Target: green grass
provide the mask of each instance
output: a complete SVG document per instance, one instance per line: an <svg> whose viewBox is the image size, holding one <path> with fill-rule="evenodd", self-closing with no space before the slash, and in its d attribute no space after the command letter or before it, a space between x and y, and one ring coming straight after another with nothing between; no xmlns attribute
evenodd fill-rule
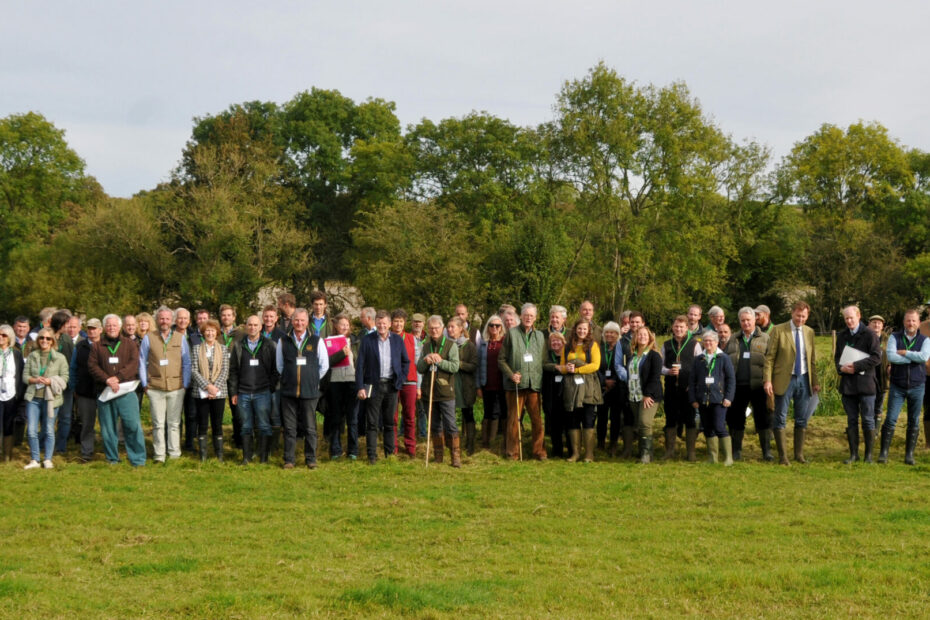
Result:
<svg viewBox="0 0 930 620"><path fill-rule="evenodd" d="M809 465L786 468L758 462L759 450L753 436L746 436L745 461L730 469L703 463L661 462L648 466L606 459L591 464L504 462L486 451L467 458L463 469L402 459L381 460L377 466L323 460L318 470L283 471L279 465L239 467L230 449L227 462L201 464L189 458L139 469L96 462L85 467L58 459L56 470L23 472L21 462L0 468L4 532L0 545L0 616L5 617L633 617L745 617L926 616L930 598L930 507L930 452L919 452L917 467L904 467L899 437L888 465L843 465L842 417L815 417L810 424Z"/></svg>

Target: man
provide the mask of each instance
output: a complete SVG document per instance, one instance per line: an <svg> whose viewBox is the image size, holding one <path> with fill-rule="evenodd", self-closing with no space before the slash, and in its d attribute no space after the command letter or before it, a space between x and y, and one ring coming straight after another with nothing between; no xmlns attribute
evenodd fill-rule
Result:
<svg viewBox="0 0 930 620"><path fill-rule="evenodd" d="M727 323L721 323L716 329L718 336L718 347L723 351L725 351L730 339L732 335L730 327Z"/></svg>
<svg viewBox="0 0 930 620"><path fill-rule="evenodd" d="M166 463L166 454L173 459L181 457L180 428L185 392L190 385L191 371L191 358L186 337L172 328L175 318L171 309L163 305L155 312L156 330L150 330L142 339L140 348L139 379L149 397L152 428L153 458L156 463ZM165 433L167 424L167 442Z"/></svg>
<svg viewBox="0 0 930 620"><path fill-rule="evenodd" d="M775 399L775 414L773 424L773 431L781 465L789 465L786 449L785 432L789 402L794 402L794 458L800 463L807 463L802 453L809 413L807 409L812 393L819 392L820 388L816 372L814 338L813 330L805 324L810 312L810 307L806 302L798 301L793 306L790 321L776 326L770 335L763 375L763 387L766 394Z"/></svg>
<svg viewBox="0 0 930 620"><path fill-rule="evenodd" d="M690 463L696 460L695 451L697 432L695 412L688 395L690 377L695 358L701 356L702 348L693 334L687 330L689 322L686 316L679 315L674 320L672 326L672 338L664 342L661 353L663 360L662 374L665 378L664 402L665 420L664 432L665 436L665 459L672 459L675 455L675 444L679 425L685 427L686 445L686 458ZM635 427L626 425L623 430L625 446L632 445Z"/></svg>
<svg viewBox="0 0 930 620"><path fill-rule="evenodd" d="M881 427L881 419L885 396L888 390L888 378L890 370L890 365L888 361L886 350L887 338L884 332L885 320L881 315L872 315L869 319L869 328L878 336L880 349L882 353L882 362L875 372L876 382L876 393L874 413L875 423L875 428ZM925 402L926 400L926 390L925 392Z"/></svg>
<svg viewBox="0 0 930 620"><path fill-rule="evenodd" d="M444 443L449 445L452 466L457 468L461 466L460 440L456 423L454 384L454 376L459 368L458 348L453 340L443 335L443 319L437 315L432 315L427 322L428 339L424 341L422 354L416 365L418 372L424 376L424 400L432 404L432 425L431 432L434 451L434 462L442 463L444 451Z"/></svg>
<svg viewBox="0 0 930 620"><path fill-rule="evenodd" d="M421 383L421 387L418 391L418 397L416 402L417 418L417 434L418 438L425 439L428 431L427 426L427 408L426 404L422 398L422 376L418 373ZM420 313L414 313L411 318L411 333L417 341L418 351L422 349L423 342L427 336L425 329L425 316Z"/></svg>
<svg viewBox="0 0 930 620"><path fill-rule="evenodd" d="M842 314L847 328L837 335L837 344L834 356L835 365L840 376L839 390L847 417L847 427L846 431L850 453L850 457L843 462L849 464L858 461L860 417L865 445L864 461L871 464L874 435L874 406L876 387L875 370L880 366L882 357L878 337L861 319L859 307L851 305L843 309ZM842 357L847 347L866 355L863 360L841 364Z"/></svg>
<svg viewBox="0 0 930 620"><path fill-rule="evenodd" d="M721 325L725 324L725 314L723 310L720 306L714 305L708 311L709 322L708 329L718 332Z"/></svg>
<svg viewBox="0 0 930 620"><path fill-rule="evenodd" d="M324 292L318 291L312 291L310 298L312 315L311 313L309 328L312 334L316 335L323 339L332 335L332 323L327 313L327 298Z"/></svg>
<svg viewBox="0 0 930 620"><path fill-rule="evenodd" d="M81 338L81 319L77 316L71 316L65 327L64 331L71 339L73 344L77 344Z"/></svg>
<svg viewBox="0 0 930 620"><path fill-rule="evenodd" d="M579 307L579 313L580 317L585 319L590 323L591 327L592 340L598 343L602 343L602 328L594 322L594 304L589 300L584 300Z"/></svg>
<svg viewBox="0 0 930 620"><path fill-rule="evenodd" d="M914 452L919 432L920 411L924 396L926 380L926 365L930 357L930 339L919 331L919 310L913 308L905 313L903 330L894 333L889 337L886 347L886 352L890 366L890 382L888 394L888 409L886 418L881 430L881 448L879 462L886 463L898 416L905 401L907 402L908 418L906 438L905 464L914 465Z"/></svg>
<svg viewBox="0 0 930 620"><path fill-rule="evenodd" d="M121 333L138 345L140 341L137 331L138 329L137 322L135 316L131 314L128 314L123 317L122 322L123 325Z"/></svg>
<svg viewBox="0 0 930 620"><path fill-rule="evenodd" d="M231 400L237 407L241 426L243 453L242 465L249 465L253 455L253 417L258 428L260 463L267 463L272 430L271 421L272 393L278 381L275 343L261 335L262 323L257 315L251 315L246 321L246 335L234 344L230 354L230 364L228 385L232 395Z"/></svg>
<svg viewBox="0 0 930 620"><path fill-rule="evenodd" d="M183 450L194 452L194 440L198 435L198 418L196 410L195 394L196 388L188 383L183 402L183 416L184 438ZM181 307L175 310L175 324L174 329L176 333L183 337L186 342L188 351L193 351L193 346L201 343L202 337L199 331L192 326L190 310Z"/></svg>
<svg viewBox="0 0 930 620"><path fill-rule="evenodd" d="M14 331L15 339L13 346L22 353L25 346L29 339L30 329L30 323L28 317L20 315L16 317L12 326Z"/></svg>
<svg viewBox="0 0 930 620"><path fill-rule="evenodd" d="M689 306L686 314L688 322L688 331L693 335L700 335L704 330L704 328L700 322L702 315L702 309L700 305L694 304Z"/></svg>
<svg viewBox="0 0 930 620"><path fill-rule="evenodd" d="M467 306L464 304L458 304L455 309L455 316L462 320L464 325L463 330L463 334L474 343L476 348L479 348L482 340L482 338L480 326L471 324L469 320L469 314Z"/></svg>
<svg viewBox="0 0 930 620"><path fill-rule="evenodd" d="M564 306L558 305L554 305L550 307L549 314L549 322L547 328L544 332L548 340L548 335L552 333L559 333L565 336L566 327L564 326L567 319L567 310Z"/></svg>
<svg viewBox="0 0 930 620"><path fill-rule="evenodd" d="M221 328L219 339L230 351L233 343L241 339L245 334L245 330L236 325L236 310L230 305L226 304L222 304L219 309L219 320ZM242 431L240 418L238 414L237 408L232 399L234 393L228 389L229 399L229 403L233 424L233 437L234 443L237 449L242 449L242 440L241 435Z"/></svg>
<svg viewBox="0 0 930 620"><path fill-rule="evenodd" d="M363 401L366 418L367 453L370 466L377 462L377 437L379 426L383 432L383 448L386 457L394 454L394 418L397 407L397 395L408 375L411 363L402 338L390 331L391 319L386 310L379 310L375 316L375 331L364 336L360 341L356 371L356 388L359 400Z"/></svg>
<svg viewBox="0 0 930 620"><path fill-rule="evenodd" d="M30 323L28 317L20 315L13 322L14 338L13 347L21 353L24 360L27 356L26 349L27 345L34 342L30 339ZM20 397L14 422L13 431L13 444L17 447L22 444L25 432L27 419L25 411L26 407L26 401Z"/></svg>
<svg viewBox="0 0 930 620"><path fill-rule="evenodd" d="M284 451L284 469L294 469L295 465L298 425L304 432L304 445L305 463L309 469L315 469L317 465L316 453L317 447L316 405L320 395L320 382L330 367L326 349L319 337L308 334L309 314L305 308L297 308L291 316L292 330L288 336L280 339L276 348L276 367L280 377L282 418L285 432Z"/></svg>
<svg viewBox="0 0 930 620"><path fill-rule="evenodd" d="M376 319L376 310L372 307L363 307L360 312L360 320L362 328L359 334L359 341L366 335L376 332L375 317Z"/></svg>
<svg viewBox="0 0 930 620"><path fill-rule="evenodd" d="M70 363L69 384L74 387L74 393L76 398L80 430L79 436L80 448L80 462L87 463L93 460L95 436L95 425L97 417L97 394L95 390L94 380L89 371L89 357L94 346L99 342L102 331L102 325L99 319L94 318L87 320L87 338L80 341L76 346Z"/></svg>
<svg viewBox="0 0 930 620"><path fill-rule="evenodd" d="M547 457L544 445L544 429L540 412L540 391L542 387L542 364L547 345L545 334L533 328L538 314L535 304L527 303L521 308L520 325L508 330L505 336L498 359L499 367L504 377L504 384L508 409L507 430L507 454L513 460L519 459L523 449L519 442L519 433L520 415L525 405L531 419L532 437L532 453L539 461L545 461Z"/></svg>
<svg viewBox="0 0 930 620"><path fill-rule="evenodd" d="M138 380L139 350L133 339L121 334L122 322L118 315L108 314L103 320L104 336L93 347L88 358L89 371L94 380L97 398L108 387L114 394L120 390L120 384ZM138 399L134 391L103 402L98 402L98 412L106 459L111 464L119 463L117 424L117 419L121 420L127 455L132 466L145 466L146 452L143 432L141 426Z"/></svg>
<svg viewBox="0 0 930 620"><path fill-rule="evenodd" d="M511 329L515 327L519 324L519 320L516 314L515 310L506 309L500 315L504 324L504 329L507 330Z"/></svg>
<svg viewBox="0 0 930 620"><path fill-rule="evenodd" d="M278 322L278 326L284 333L288 333L292 328L292 316L296 309L296 299L294 295L289 293L282 293L277 296L278 309L280 312L280 318Z"/></svg>
<svg viewBox="0 0 930 620"><path fill-rule="evenodd" d="M411 362L398 396L398 409L402 409L403 433L406 452L413 459L416 455L416 405L421 396L420 376L416 368L416 362L419 360L422 344L413 334L405 332L405 328L407 316L405 310L398 308L391 313L391 332L399 336L402 340L408 358ZM395 411L395 429L397 416ZM397 434L395 430L395 447Z"/></svg>
<svg viewBox="0 0 930 620"><path fill-rule="evenodd" d="M775 325L770 321L771 312L768 306L763 304L761 304L756 307L754 311L756 319L756 323L762 333L770 335Z"/></svg>
<svg viewBox="0 0 930 620"><path fill-rule="evenodd" d="M68 385L63 393L63 401L57 416L57 424L54 453L65 454L67 449L67 441L70 435L73 418L73 385ZM69 310L62 309L56 311L47 321L47 325L56 333L57 349L65 358L69 364L72 358L75 344L67 330L67 326L71 320L72 316ZM39 438L44 437L44 430Z"/></svg>
<svg viewBox="0 0 930 620"><path fill-rule="evenodd" d="M202 329L204 325L210 318L210 312L204 308L196 309L194 314L195 316L196 332L198 335L202 334ZM193 342L193 344L198 344L198 342Z"/></svg>
<svg viewBox="0 0 930 620"><path fill-rule="evenodd" d="M769 339L757 326L754 310L748 306L740 309L738 315L740 330L739 335L730 338L726 351L730 358L735 371L736 390L733 402L727 411L727 424L732 440L733 458L737 461L741 460L741 452L746 424L746 408L751 406L756 431L758 435L764 461L774 460L770 450L771 440L771 420L767 405L767 398L763 386L763 375Z"/></svg>
<svg viewBox="0 0 930 620"><path fill-rule="evenodd" d="M925 438L925 449L930 449L930 391L925 389L923 405L924 434ZM921 322L919 329L922 334L926 337L930 337L930 319ZM928 378L930 378L930 361L928 361L926 367Z"/></svg>
<svg viewBox="0 0 930 620"><path fill-rule="evenodd" d="M270 411L271 437L268 442L267 450L268 454L278 454L282 423L280 401L280 389L275 384L271 389L271 407ZM285 331L278 326L278 309L269 304L264 307L262 314L262 336L270 340L276 348L280 339L287 336Z"/></svg>
<svg viewBox="0 0 930 620"><path fill-rule="evenodd" d="M39 320L38 324L31 329L29 333L30 340L35 341L38 331L44 327L49 326L49 319L59 310L54 307L44 307L39 311L38 316Z"/></svg>
<svg viewBox="0 0 930 620"><path fill-rule="evenodd" d="M644 316L641 312L633 310L629 314L629 328L626 333L623 333L620 341L625 358L629 357L630 353L630 345L633 334L641 327L645 326L645 321ZM699 341L699 333L691 332L694 337Z"/></svg>

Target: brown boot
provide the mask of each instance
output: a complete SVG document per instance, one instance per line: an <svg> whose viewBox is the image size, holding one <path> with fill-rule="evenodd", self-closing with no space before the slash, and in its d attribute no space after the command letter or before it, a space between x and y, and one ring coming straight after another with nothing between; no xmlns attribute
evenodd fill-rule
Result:
<svg viewBox="0 0 930 620"><path fill-rule="evenodd" d="M442 463L443 461L444 448L443 435L442 433L432 433L432 442L434 450L433 462L438 463Z"/></svg>
<svg viewBox="0 0 930 620"><path fill-rule="evenodd" d="M450 447L451 466L455 468L461 468L460 437L458 433L446 435L446 440Z"/></svg>
<svg viewBox="0 0 930 620"><path fill-rule="evenodd" d="M482 447L485 450L489 449L490 445L490 420L486 419L482 421L481 433L482 437L481 441Z"/></svg>
<svg viewBox="0 0 930 620"><path fill-rule="evenodd" d="M622 431L623 439L623 450L620 457L624 459L629 459L633 457L633 445L635 434L635 427L631 426L624 426Z"/></svg>
<svg viewBox="0 0 930 620"><path fill-rule="evenodd" d="M569 462L574 462L578 461L580 457L581 435L581 429L570 429L568 432L570 441L571 455L567 460Z"/></svg>
<svg viewBox="0 0 930 620"><path fill-rule="evenodd" d="M686 451L687 455L686 457L688 462L696 462L696 450L697 428L686 428Z"/></svg>
<svg viewBox="0 0 930 620"><path fill-rule="evenodd" d="M805 440L806 428L802 428L795 426L794 429L794 457L796 461L802 464L806 464L807 462L804 457L803 452L803 448Z"/></svg>
<svg viewBox="0 0 930 620"><path fill-rule="evenodd" d="M786 446L785 428L772 430L776 445L779 457L779 464L785 466L791 465L787 457Z"/></svg>
<svg viewBox="0 0 930 620"><path fill-rule="evenodd" d="M12 434L7 436L3 436L2 441L3 462L8 463L11 461L12 457L13 443L13 438Z"/></svg>
<svg viewBox="0 0 930 620"><path fill-rule="evenodd" d="M677 433L675 428L665 428L665 459L670 460L674 458L676 454L676 443Z"/></svg>
<svg viewBox="0 0 930 620"><path fill-rule="evenodd" d="M469 423L465 423L466 449L467 456L472 456L475 450L476 436L476 425L473 421Z"/></svg>
<svg viewBox="0 0 930 620"><path fill-rule="evenodd" d="M596 429L592 428L590 429L584 429L583 434L585 450L584 462L594 462L594 452L596 440Z"/></svg>

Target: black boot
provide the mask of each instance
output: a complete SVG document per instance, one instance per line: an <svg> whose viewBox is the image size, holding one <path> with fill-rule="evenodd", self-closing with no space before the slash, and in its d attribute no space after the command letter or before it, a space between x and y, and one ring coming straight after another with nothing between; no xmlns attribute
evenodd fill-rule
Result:
<svg viewBox="0 0 930 620"><path fill-rule="evenodd" d="M893 438L893 431L884 425L881 427L880 438L880 453L878 458L878 462L883 464L887 462L891 442Z"/></svg>
<svg viewBox="0 0 930 620"><path fill-rule="evenodd" d="M745 429L736 429L731 432L732 458L733 461L741 461L742 442L744 437Z"/></svg>
<svg viewBox="0 0 930 620"><path fill-rule="evenodd" d="M259 438L259 453L260 463L268 463L269 446L270 436L261 435Z"/></svg>
<svg viewBox="0 0 930 620"><path fill-rule="evenodd" d="M242 465L248 465L252 459L253 445L253 436L250 434L245 434L242 438L243 449L242 447L243 456Z"/></svg>
<svg viewBox="0 0 930 620"><path fill-rule="evenodd" d="M466 452L468 456L472 456L475 450L476 436L477 434L475 422L468 422L464 424L466 438L465 442L466 446Z"/></svg>
<svg viewBox="0 0 930 620"><path fill-rule="evenodd" d="M763 461L768 462L773 461L774 457L771 452L771 447L772 433L771 429L764 429L758 432L762 457Z"/></svg>
<svg viewBox="0 0 930 620"><path fill-rule="evenodd" d="M280 440L282 431L280 426L272 428L272 434L269 441L269 455L273 454L277 454L280 446Z"/></svg>
<svg viewBox="0 0 930 620"><path fill-rule="evenodd" d="M207 440L206 436L200 436L197 438L198 444L201 464L207 461Z"/></svg>
<svg viewBox="0 0 930 620"><path fill-rule="evenodd" d="M849 458L844 461L844 464L851 464L859 460L858 452L859 446L859 431L858 426L847 427L846 432L850 453Z"/></svg>
<svg viewBox="0 0 930 620"><path fill-rule="evenodd" d="M653 447L653 441L652 437L640 437L640 463L644 464L648 464L651 462Z"/></svg>
<svg viewBox="0 0 930 620"><path fill-rule="evenodd" d="M872 457L872 453L875 433L874 429L864 429L863 432L864 443L865 445L864 462L870 464L873 462Z"/></svg>
<svg viewBox="0 0 930 620"><path fill-rule="evenodd" d="M213 445L216 457L219 462L224 462L223 447L224 442L223 437L219 436L220 437L214 436L213 439Z"/></svg>
<svg viewBox="0 0 930 620"><path fill-rule="evenodd" d="M919 432L919 427L915 426L914 428L907 428L906 441L905 464L910 465L915 465L914 456L914 451L918 440Z"/></svg>

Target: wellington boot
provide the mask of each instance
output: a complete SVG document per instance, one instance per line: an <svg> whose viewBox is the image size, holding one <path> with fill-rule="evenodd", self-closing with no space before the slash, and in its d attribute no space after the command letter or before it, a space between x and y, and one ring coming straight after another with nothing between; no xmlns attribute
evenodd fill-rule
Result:
<svg viewBox="0 0 930 620"><path fill-rule="evenodd" d="M869 464L873 463L872 456L873 446L875 433L874 429L865 429L863 432L865 448L864 458L864 462Z"/></svg>
<svg viewBox="0 0 930 620"><path fill-rule="evenodd" d="M733 455L732 438L728 436L726 437L719 438L719 446L724 466L732 466L734 463Z"/></svg>
<svg viewBox="0 0 930 620"><path fill-rule="evenodd" d="M460 437L458 433L446 435L446 441L450 444L451 462L451 466L455 468L461 468L461 460Z"/></svg>
<svg viewBox="0 0 930 620"><path fill-rule="evenodd" d="M632 458L633 454L633 444L635 433L635 428L632 426L624 426L622 431L623 441L623 449L621 454L621 458L626 459Z"/></svg>
<svg viewBox="0 0 930 620"><path fill-rule="evenodd" d="M596 440L596 429L583 429L583 436L585 451L584 462L594 462L594 455Z"/></svg>
<svg viewBox="0 0 930 620"><path fill-rule="evenodd" d="M207 461L207 436L200 436L196 439L198 440L198 445L201 464Z"/></svg>
<svg viewBox="0 0 930 620"><path fill-rule="evenodd" d="M849 457L844 462L844 464L851 464L857 462L859 459L858 451L859 447L859 432L858 425L854 427L847 427L846 432L849 449Z"/></svg>
<svg viewBox="0 0 930 620"><path fill-rule="evenodd" d="M483 420L481 428L481 441L482 449L487 450L490 445L490 420Z"/></svg>
<svg viewBox="0 0 930 620"><path fill-rule="evenodd" d="M696 450L697 428L686 428L685 436L686 446L686 457L688 462L696 462Z"/></svg>
<svg viewBox="0 0 930 620"><path fill-rule="evenodd" d="M926 450L930 449L930 425L925 424L924 429L924 436L925 440L924 449Z"/></svg>
<svg viewBox="0 0 930 620"><path fill-rule="evenodd" d="M270 436L261 435L259 438L259 453L260 463L267 463L269 454Z"/></svg>
<svg viewBox="0 0 930 620"><path fill-rule="evenodd" d="M269 445L269 455L277 455L280 448L281 427L272 427L272 434L270 438Z"/></svg>
<svg viewBox="0 0 930 620"><path fill-rule="evenodd" d="M581 429L570 429L568 432L570 441L571 455L567 460L569 462L576 462L580 459L581 441Z"/></svg>
<svg viewBox="0 0 930 620"><path fill-rule="evenodd" d="M906 449L904 462L908 465L915 465L914 454L919 434L919 428L914 428L908 428L906 436Z"/></svg>
<svg viewBox="0 0 930 620"><path fill-rule="evenodd" d="M794 426L794 459L799 463L806 464L807 462L803 454L803 449L806 433L806 428Z"/></svg>
<svg viewBox="0 0 930 620"><path fill-rule="evenodd" d="M465 430L466 442L466 452L468 456L472 456L475 450L476 436L476 424L473 422L469 422L464 424Z"/></svg>
<svg viewBox="0 0 930 620"><path fill-rule="evenodd" d="M735 461L742 461L742 446L745 430L743 429L736 429L731 432L732 450L732 459Z"/></svg>
<svg viewBox="0 0 930 620"><path fill-rule="evenodd" d="M224 462L224 442L223 437L213 436L213 446L216 458L220 462Z"/></svg>
<svg viewBox="0 0 930 620"><path fill-rule="evenodd" d="M444 448L443 433L432 433L433 455L433 462L438 463L443 463Z"/></svg>
<svg viewBox="0 0 930 620"><path fill-rule="evenodd" d="M11 462L12 457L13 443L13 439L14 439L12 435L8 435L2 437L2 442L3 462L7 463Z"/></svg>
<svg viewBox="0 0 930 620"><path fill-rule="evenodd" d="M888 458L891 442L893 438L893 431L883 425L880 432L880 453L877 461L882 464L886 463Z"/></svg>
<svg viewBox="0 0 930 620"><path fill-rule="evenodd" d="M253 436L250 434L244 434L242 437L242 442L243 446L242 450L243 454L241 465L248 465L252 459L253 453Z"/></svg>
<svg viewBox="0 0 930 620"><path fill-rule="evenodd" d="M758 432L760 444L760 446L762 453L762 459L767 462L775 460L771 452L772 433L771 429L764 429Z"/></svg>
<svg viewBox="0 0 930 620"><path fill-rule="evenodd" d="M640 464L648 464L652 461L653 445L653 441L652 437L640 437Z"/></svg>
<svg viewBox="0 0 930 620"><path fill-rule="evenodd" d="M612 437L607 445L607 449L606 450L608 457L613 458L617 455L617 437Z"/></svg>
<svg viewBox="0 0 930 620"><path fill-rule="evenodd" d="M787 454L786 445L785 428L773 429L773 434L779 458L779 465L788 466L790 465Z"/></svg>
<svg viewBox="0 0 930 620"><path fill-rule="evenodd" d="M705 435L707 444L708 458L708 462L714 464L718 463L719 447L720 443L717 436L708 437Z"/></svg>
<svg viewBox="0 0 930 620"><path fill-rule="evenodd" d="M677 433L675 428L665 428L665 452L664 457L667 461L673 459L676 455L676 443Z"/></svg>
<svg viewBox="0 0 930 620"><path fill-rule="evenodd" d="M488 435L488 444L487 448L490 450L498 434L499 426L499 420L493 420L489 422L490 428Z"/></svg>

